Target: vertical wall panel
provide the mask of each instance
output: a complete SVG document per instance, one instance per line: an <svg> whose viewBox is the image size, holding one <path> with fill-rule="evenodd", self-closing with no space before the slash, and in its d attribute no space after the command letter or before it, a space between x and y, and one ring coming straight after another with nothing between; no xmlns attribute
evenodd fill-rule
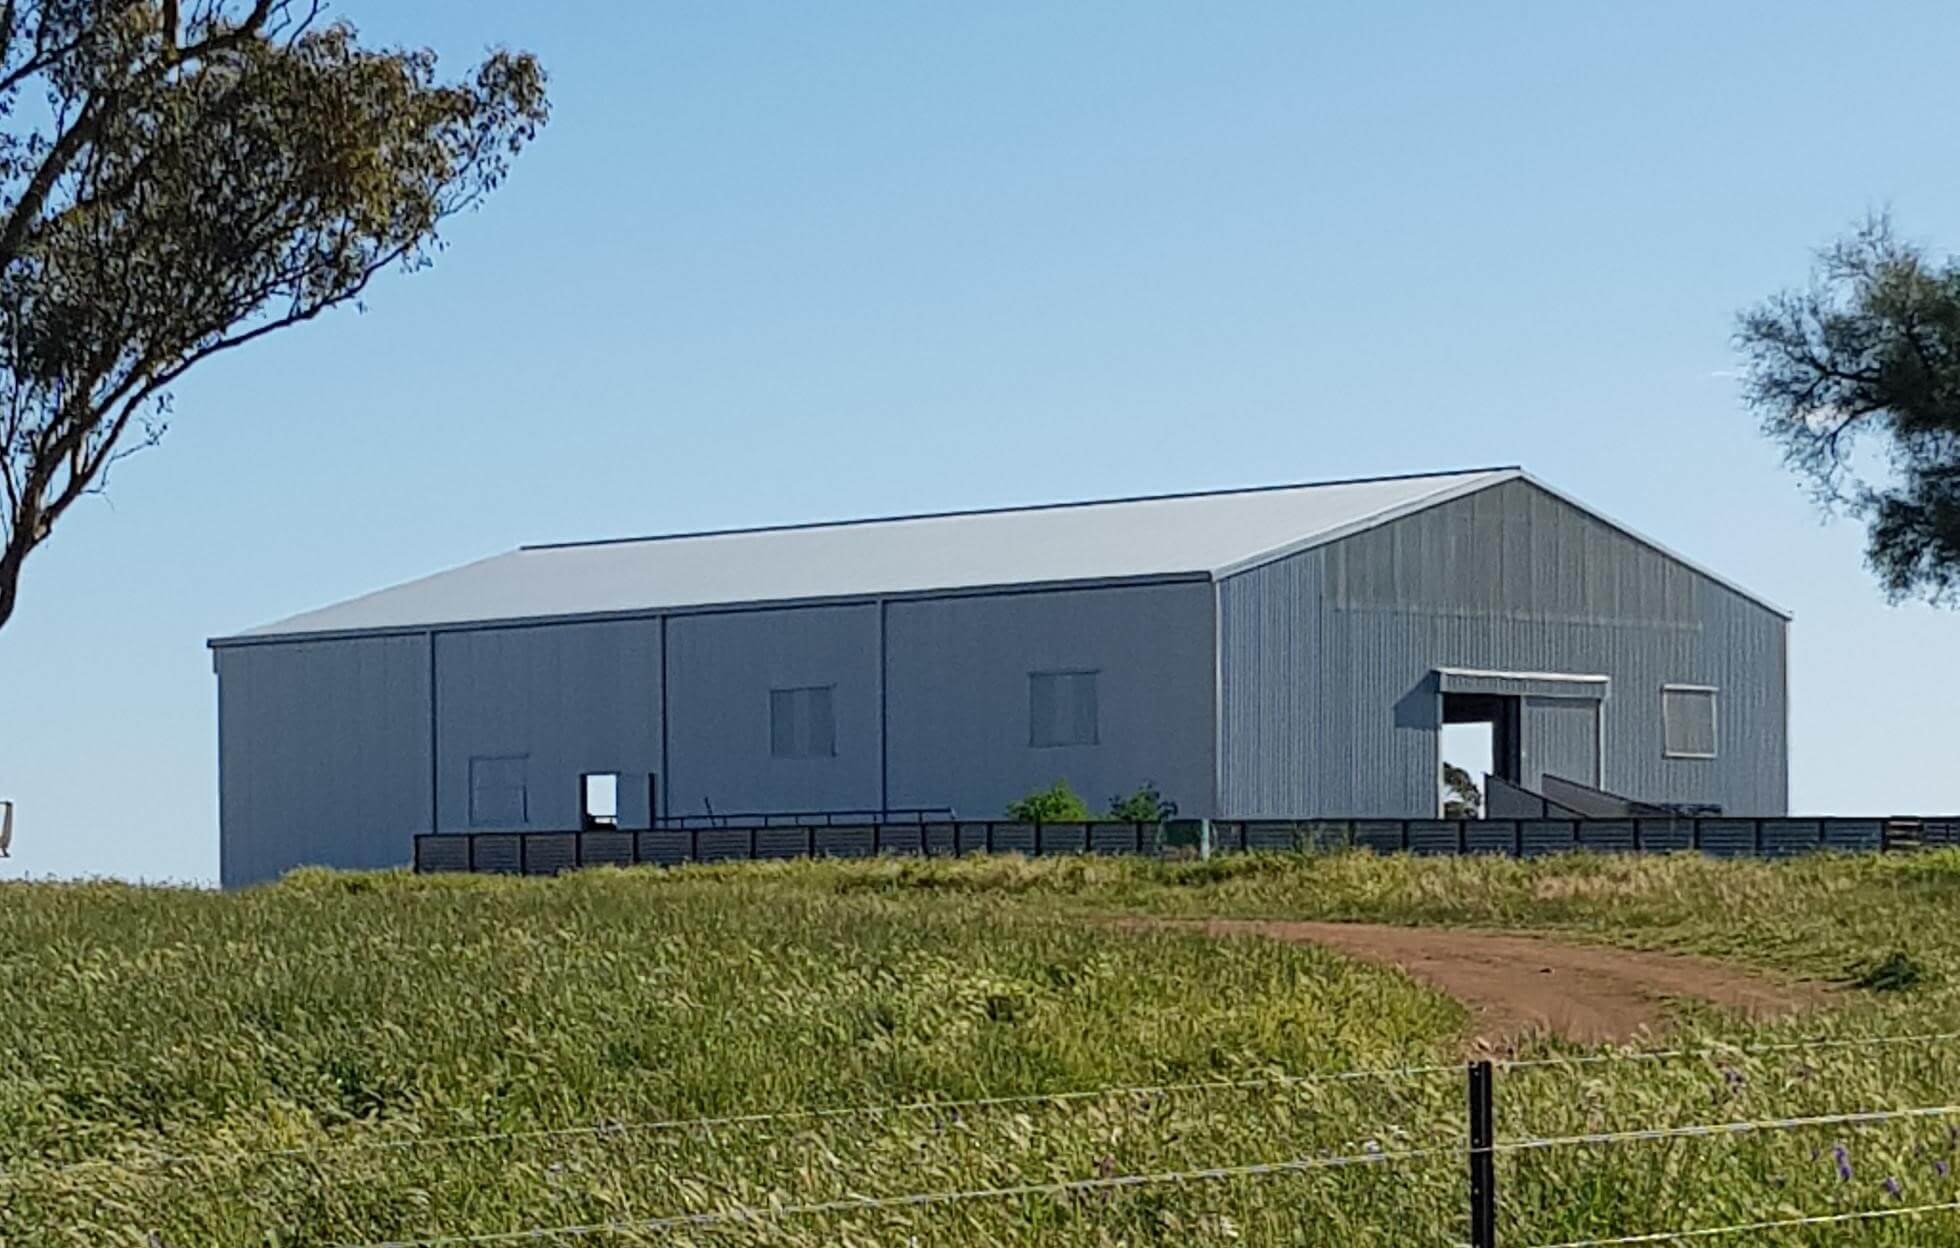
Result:
<svg viewBox="0 0 1960 1248"><path fill-rule="evenodd" d="M1317 673L1321 562L1317 552L1308 552L1226 580L1219 587L1221 678L1220 785L1224 814L1289 817L1330 808L1312 783L1312 751L1342 751L1346 743L1316 729L1315 698L1322 685Z"/></svg>
<svg viewBox="0 0 1960 1248"><path fill-rule="evenodd" d="M429 831L430 801L428 637L418 635L224 647L215 651L219 690L220 748L220 877L226 888L264 881L300 864L375 869L410 863L414 833Z"/></svg>
<svg viewBox="0 0 1960 1248"><path fill-rule="evenodd" d="M618 816L625 827L645 826L648 775L660 770L660 633L658 620L555 624L437 633L435 643L438 767L439 831L463 831L471 826L471 762L472 758L524 759L529 817L520 826L538 830L567 830L579 826L579 775L594 772L620 772Z"/></svg>
<svg viewBox="0 0 1960 1248"><path fill-rule="evenodd" d="M1213 590L1207 583L896 601L888 605L887 705L891 799L896 806L950 805L966 818L998 816L1009 801L1063 779L1098 809L1113 795L1152 780L1187 816L1211 813L1214 777L1214 659ZM1030 673L1095 670L1099 738L1094 745L1035 747L1030 738Z"/></svg>
<svg viewBox="0 0 1960 1248"><path fill-rule="evenodd" d="M1526 697L1522 709L1520 765L1522 781L1527 788L1542 792L1541 780L1546 773L1584 785L1597 785L1602 779L1598 768L1600 716L1604 703L1593 699Z"/></svg>
<svg viewBox="0 0 1960 1248"><path fill-rule="evenodd" d="M709 802L719 811L867 810L880 807L879 629L877 604L675 616L668 622L670 813L703 814ZM835 754L815 757L777 757L771 742L771 691L829 686Z"/></svg>
<svg viewBox="0 0 1960 1248"><path fill-rule="evenodd" d="M1431 672L1440 667L1609 675L1612 682L1605 715L1604 788L1643 800L1716 803L1737 814L1782 814L1787 802L1784 678L1786 623L1781 617L1528 483L1514 481L1235 576L1223 584L1224 808L1228 815L1342 814L1427 817L1436 803L1437 700ZM1660 687L1667 682L1716 685L1722 749L1716 760L1666 760L1661 754ZM1581 744L1539 745L1566 766L1585 761Z"/></svg>

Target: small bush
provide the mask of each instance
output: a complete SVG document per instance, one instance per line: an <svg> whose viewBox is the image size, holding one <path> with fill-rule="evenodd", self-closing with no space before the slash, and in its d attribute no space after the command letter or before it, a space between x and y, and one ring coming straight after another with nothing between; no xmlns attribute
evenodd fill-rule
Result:
<svg viewBox="0 0 1960 1248"><path fill-rule="evenodd" d="M1006 809L1007 818L1021 822L1085 822L1093 818L1087 805L1065 780L1058 779L1050 788L1033 792L1009 804Z"/></svg>
<svg viewBox="0 0 1960 1248"><path fill-rule="evenodd" d="M1923 962L1902 949L1895 949L1881 957L1861 960L1850 967L1849 981L1852 986L1878 992L1902 992L1918 986L1927 975Z"/></svg>
<svg viewBox="0 0 1960 1248"><path fill-rule="evenodd" d="M1177 803L1165 799L1153 781L1146 781L1131 794L1111 796L1109 807L1109 818L1115 821L1134 823L1155 823L1175 818L1178 812Z"/></svg>

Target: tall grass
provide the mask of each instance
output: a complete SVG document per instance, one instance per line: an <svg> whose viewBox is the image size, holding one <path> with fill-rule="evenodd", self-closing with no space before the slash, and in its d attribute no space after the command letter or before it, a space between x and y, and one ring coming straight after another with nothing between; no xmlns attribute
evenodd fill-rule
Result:
<svg viewBox="0 0 1960 1248"><path fill-rule="evenodd" d="M1837 1033L1958 1029L1960 856L1728 864L1699 859L1419 860L1346 856L1177 863L1090 859L775 864L586 873L553 881L301 872L272 887L228 895L103 884L0 886L0 1244L237 1245L355 1243L647 1219L685 1213L1249 1164L1313 1155L1461 1148L1460 1074L1261 1083L1034 1103L641 1129L657 1121L1142 1085L1236 1082L1458 1060L1468 1020L1461 1008L1404 977L1310 948L1092 922L1109 913L1272 915L1566 930L1579 938L1727 955L1777 975L1846 979L1897 949L1911 954L1917 977L1887 992L1848 988L1829 1014L1759 1026L1682 1003L1671 1043L1732 1045ZM1445 1154L1336 1170L608 1234L612 1243L1449 1244L1464 1237L1461 1153ZM1507 1243L1959 1198L1955 1120L1516 1153L1500 1163ZM1960 1102L1960 1061L1950 1044L1515 1070L1498 1089L1504 1137ZM1952 1217L1753 1237L1755 1243L1960 1244Z"/></svg>

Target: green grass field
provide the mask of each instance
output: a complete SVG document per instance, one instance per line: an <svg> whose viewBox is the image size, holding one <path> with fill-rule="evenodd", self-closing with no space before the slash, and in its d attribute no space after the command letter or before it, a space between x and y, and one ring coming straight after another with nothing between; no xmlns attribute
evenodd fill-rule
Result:
<svg viewBox="0 0 1960 1248"><path fill-rule="evenodd" d="M1714 954L1777 976L1844 981L1896 950L1889 990L1849 988L1829 1011L1767 1025L1684 1006L1666 1043L1692 1047L1960 1029L1960 854L1758 863L1680 857L1508 860L1252 857L1194 863L1090 859L834 862L588 873L551 881L301 873L276 886L234 894L104 885L0 885L0 1244L305 1245L436 1241L728 1211L1343 1156L1391 1159L1335 1168L633 1230L615 1228L560 1242L695 1244L1453 1244L1464 1240L1463 1009L1407 978L1311 947L1114 927L1107 914L1304 917L1563 932L1587 941ZM1516 1152L1499 1157L1506 1245L1960 1200L1960 1117ZM1960 1056L1950 1042L1510 1070L1497 1089L1502 1138L1960 1103ZM1718 1240L1750 1244L1960 1244L1960 1213ZM1043 1102L658 1126L663 1121L1143 1086L1161 1089ZM1378 1079L1275 1078L1434 1064L1446 1069ZM1569 1051L1537 1039L1526 1056Z"/></svg>

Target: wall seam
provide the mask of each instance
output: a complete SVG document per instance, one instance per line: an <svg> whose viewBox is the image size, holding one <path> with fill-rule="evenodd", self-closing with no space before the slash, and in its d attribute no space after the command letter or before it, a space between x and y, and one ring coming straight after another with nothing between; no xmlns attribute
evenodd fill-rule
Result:
<svg viewBox="0 0 1960 1248"><path fill-rule="evenodd" d="M439 758L439 710L437 698L437 636L435 630L427 632L427 670L429 717L429 782L430 786L429 829L432 834L440 831L439 804L440 763Z"/></svg>
<svg viewBox="0 0 1960 1248"><path fill-rule="evenodd" d="M670 725L669 706L669 615L658 616L660 657L659 669L660 683L658 712L660 737L659 761L660 777L657 787L660 811L649 810L650 827L660 816L667 815L673 784L669 760Z"/></svg>
<svg viewBox="0 0 1960 1248"><path fill-rule="evenodd" d="M881 814L888 813L891 808L889 784L888 711L889 663L888 630L888 600L881 598L877 601L878 611L878 696L879 718L878 739L880 770L879 806Z"/></svg>

